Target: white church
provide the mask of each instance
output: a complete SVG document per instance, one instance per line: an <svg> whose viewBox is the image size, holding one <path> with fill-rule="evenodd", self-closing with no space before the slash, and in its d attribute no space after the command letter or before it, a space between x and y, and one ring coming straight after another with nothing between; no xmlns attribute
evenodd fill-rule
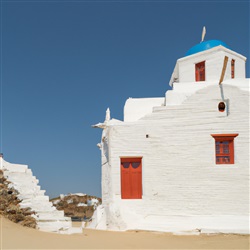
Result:
<svg viewBox="0 0 250 250"><path fill-rule="evenodd" d="M96 212L93 227L99 229L122 230L146 230L181 233L249 233L249 81L245 75L246 57L234 51L224 42L217 40L210 40L201 42L190 49L185 55L177 61L169 83L172 89L167 91L164 97L158 98L129 98L126 102L124 108L124 121L110 119L109 109L107 112L105 122L93 125L103 129L101 141L98 145L101 149L102 161L102 193L103 207L99 207Z"/></svg>

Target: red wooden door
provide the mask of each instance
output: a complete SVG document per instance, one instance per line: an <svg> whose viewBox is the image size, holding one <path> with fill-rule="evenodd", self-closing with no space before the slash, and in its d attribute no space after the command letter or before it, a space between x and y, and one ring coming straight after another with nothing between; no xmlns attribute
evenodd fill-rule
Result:
<svg viewBox="0 0 250 250"><path fill-rule="evenodd" d="M121 161L121 195L122 199L141 199L142 197L142 171L141 158L122 158Z"/></svg>

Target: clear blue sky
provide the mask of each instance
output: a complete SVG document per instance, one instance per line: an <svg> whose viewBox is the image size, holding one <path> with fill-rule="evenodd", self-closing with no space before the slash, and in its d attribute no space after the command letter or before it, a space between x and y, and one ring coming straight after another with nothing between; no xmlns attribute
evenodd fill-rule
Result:
<svg viewBox="0 0 250 250"><path fill-rule="evenodd" d="M249 57L249 1L115 1L15 1L1 1L1 151L8 162L27 164L40 181L42 188L47 190L47 194L53 197L61 193L80 192L101 196L101 164L100 151L96 145L101 139L101 129L91 129L91 125L104 121L106 107L110 107L112 118L123 119L123 107L126 99L130 97L162 97L169 88L168 83L177 59L184 56L189 48L200 42L202 29L205 24L207 31L205 40L216 39L224 41L236 52ZM247 63L247 77L249 77L249 63Z"/></svg>

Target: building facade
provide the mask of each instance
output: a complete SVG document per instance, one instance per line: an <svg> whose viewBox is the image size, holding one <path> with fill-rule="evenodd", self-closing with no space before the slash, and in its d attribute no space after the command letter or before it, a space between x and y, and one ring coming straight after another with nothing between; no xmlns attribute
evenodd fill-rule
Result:
<svg viewBox="0 0 250 250"><path fill-rule="evenodd" d="M155 98L127 99L124 108L124 122L112 119L107 111L105 123L94 125L103 129L102 139L99 145L102 153L102 193L103 207L99 207L95 216L95 228L117 230L151 230L182 233L210 232L237 233L249 233L249 80L245 76L245 68L246 58L229 48L224 42L217 40L210 40L199 44L191 48L183 58L178 59L169 83L172 89L165 93L165 97Z"/></svg>

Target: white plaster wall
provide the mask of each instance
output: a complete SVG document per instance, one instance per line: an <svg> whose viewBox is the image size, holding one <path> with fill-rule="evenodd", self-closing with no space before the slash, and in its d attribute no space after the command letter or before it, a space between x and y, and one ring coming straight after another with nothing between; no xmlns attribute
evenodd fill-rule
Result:
<svg viewBox="0 0 250 250"><path fill-rule="evenodd" d="M180 82L182 83L177 82L173 83L172 87L173 89L172 90L168 90L165 94L165 106L182 104L187 98L194 94L198 91L202 89L215 84L213 81L204 81L200 82ZM243 78L239 79L239 77L237 80L233 79L228 79L223 81L223 85L228 85L235 86L241 89L242 90L249 91L249 79ZM153 110L161 110L163 106L157 106L159 107L154 107Z"/></svg>
<svg viewBox="0 0 250 250"><path fill-rule="evenodd" d="M205 81L219 81L221 74L222 69L225 56L228 56L228 61L226 70L224 80L231 79L231 60L234 59L235 61L235 78L245 78L245 64L246 58L239 54L235 52L225 48L221 46L216 47L203 52L197 53L193 55L182 58L177 61L177 65L179 74L179 82L195 82L195 64L200 62L205 61Z"/></svg>
<svg viewBox="0 0 250 250"><path fill-rule="evenodd" d="M180 105L161 107L138 121L109 127L109 150L110 192L108 204L103 196L103 202L106 207L108 220L108 228L119 229L119 224L121 229L142 229L168 231L173 232L194 231L198 228L205 232L225 232L244 233L249 232L249 164L249 93L229 84L223 86L224 96L230 102L229 115L220 112L216 109L221 99L220 87L216 84L205 87L189 97ZM120 158L126 156L142 156L143 199L139 200L122 200L120 182ZM217 133L240 133L235 139L235 165L215 165L215 144L211 134Z"/></svg>
<svg viewBox="0 0 250 250"><path fill-rule="evenodd" d="M152 113L153 109L153 107L158 106L160 106L164 105L164 98L128 98L126 102L124 108L124 121L129 122L136 121L148 114Z"/></svg>
<svg viewBox="0 0 250 250"><path fill-rule="evenodd" d="M101 143L102 145L101 149L102 165L102 197L103 203L107 205L112 197L113 196L109 196L113 193L111 191L112 189L110 179L110 173L109 154L109 142L108 137L109 139L108 130L109 129L104 129L102 135L102 139Z"/></svg>

